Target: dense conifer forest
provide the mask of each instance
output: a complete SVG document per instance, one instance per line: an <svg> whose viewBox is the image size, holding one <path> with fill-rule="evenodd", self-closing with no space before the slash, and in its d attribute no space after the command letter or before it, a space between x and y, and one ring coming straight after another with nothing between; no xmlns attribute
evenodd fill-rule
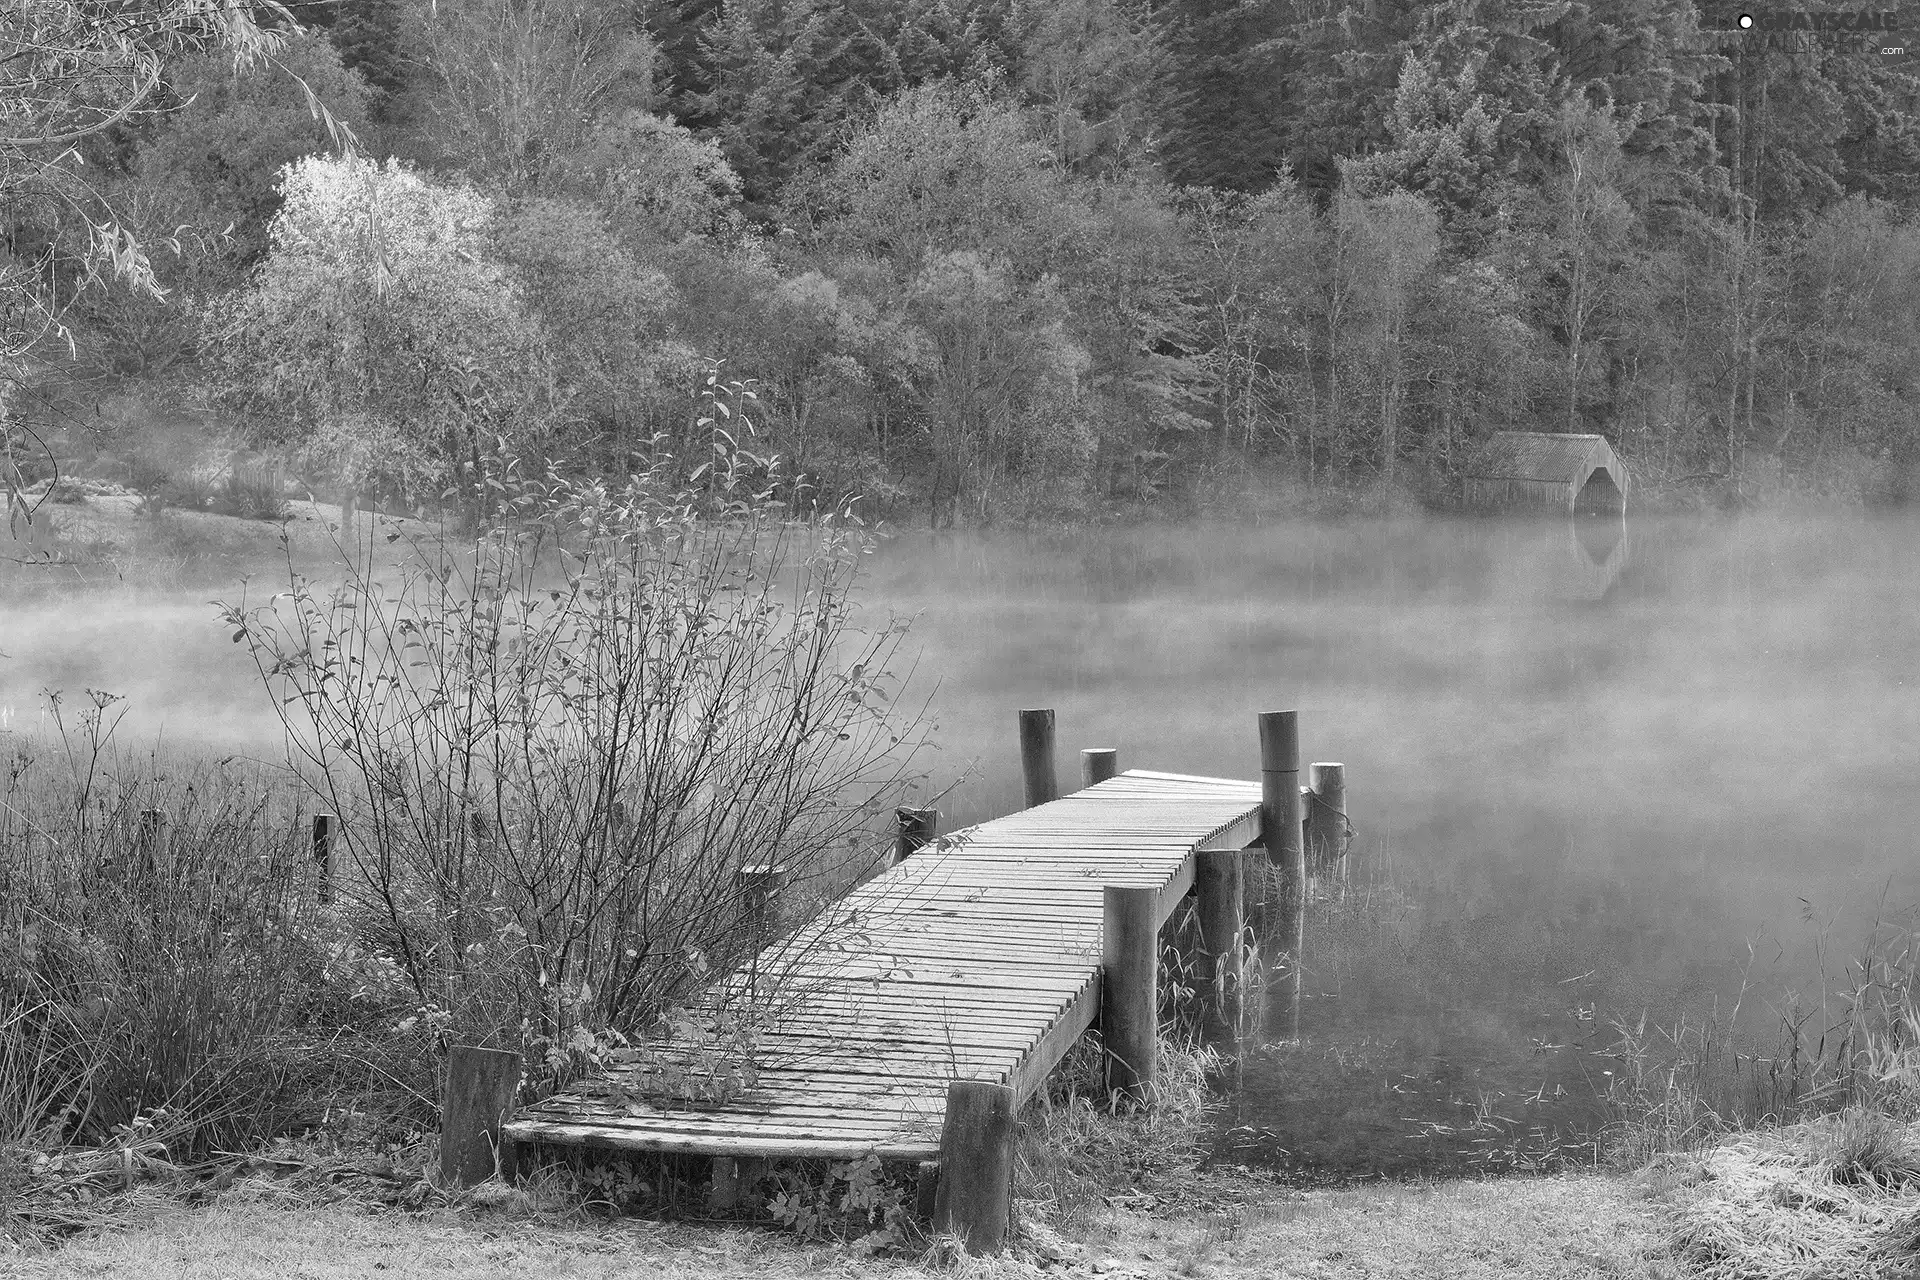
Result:
<svg viewBox="0 0 1920 1280"><path fill-rule="evenodd" d="M1906 60L1897 11L1812 2L1739 28L1736 12L1671 0L323 0L261 11L265 46L249 58L172 15L186 0L26 0L0 19L0 178L9 466L29 485L56 461L137 480L193 456L272 452L319 488L410 501L437 494L490 447L609 472L667 453L698 460L721 425L688 411L713 362L759 391L752 450L801 504L859 494L870 512L938 526L1190 509L1254 489L1321 506L1450 500L1476 444L1501 428L1604 433L1652 501L1897 500L1915 473L1920 61Z"/></svg>

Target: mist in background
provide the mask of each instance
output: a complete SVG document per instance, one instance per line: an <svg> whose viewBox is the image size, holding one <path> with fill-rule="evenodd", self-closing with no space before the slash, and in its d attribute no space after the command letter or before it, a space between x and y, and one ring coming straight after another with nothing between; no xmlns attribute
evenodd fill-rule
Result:
<svg viewBox="0 0 1920 1280"><path fill-rule="evenodd" d="M1249 1047L1219 1142L1230 1159L1361 1172L1470 1164L1502 1118L1549 1145L1595 1122L1610 1020L1725 1012L1748 980L1747 1016L1758 1044L1786 985L1815 983L1872 920L1920 901L1920 519L1856 515L1644 520L1578 535L1567 523L1446 520L1086 530L1052 536L902 533L876 550L863 600L873 622L916 613L917 685L939 724L923 802L936 796L946 831L1020 807L1016 710L1057 709L1063 782L1077 776L1079 747L1117 746L1123 766L1256 778L1256 712L1298 708L1304 759L1347 763L1354 882L1370 915L1339 937L1324 912L1310 944L1302 1045ZM279 759L279 725L242 649L229 643L207 601L237 595L232 575L90 586L12 573L0 592L0 729L35 730L43 687L127 694L122 746L166 742Z"/></svg>
<svg viewBox="0 0 1920 1280"><path fill-rule="evenodd" d="M1589 525L1471 520L1135 530L1027 538L902 538L878 556L875 598L920 610L925 671L940 675L941 780L970 765L974 774L939 801L946 829L1018 808L1017 708L1056 707L1064 775L1081 746L1118 746L1123 766L1257 778L1256 712L1298 708L1304 759L1346 762L1355 898L1310 917L1302 1044L1251 1047L1219 1147L1231 1159L1355 1174L1503 1167L1576 1151L1603 1124L1616 1021L1733 1020L1749 1054L1770 1052L1790 988L1802 991L1816 1029L1822 978L1836 979L1875 916L1893 920L1920 897L1920 599L1920 525L1910 517L1750 517Z"/></svg>

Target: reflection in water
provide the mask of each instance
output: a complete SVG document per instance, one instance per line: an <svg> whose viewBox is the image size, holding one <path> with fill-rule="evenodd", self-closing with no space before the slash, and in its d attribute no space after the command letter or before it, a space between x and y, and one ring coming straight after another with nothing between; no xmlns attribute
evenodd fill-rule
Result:
<svg viewBox="0 0 1920 1280"><path fill-rule="evenodd" d="M1569 522L1577 545L1586 555L1591 564L1604 568L1611 568L1616 575L1625 562L1627 525L1624 516L1584 516Z"/></svg>

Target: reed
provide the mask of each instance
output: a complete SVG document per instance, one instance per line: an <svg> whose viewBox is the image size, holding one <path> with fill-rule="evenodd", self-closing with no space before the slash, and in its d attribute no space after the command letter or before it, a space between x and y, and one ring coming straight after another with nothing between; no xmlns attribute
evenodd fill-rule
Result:
<svg viewBox="0 0 1920 1280"><path fill-rule="evenodd" d="M1093 1036L1085 1039L1064 1059L1044 1090L1022 1110L1016 1148L1014 1199L1019 1220L1072 1236L1090 1230L1108 1197L1142 1186L1164 1185L1189 1179L1204 1157L1215 1099L1208 1082L1221 1068L1223 1059L1215 1049L1164 1033L1157 1048L1159 1068L1141 1106L1114 1108L1104 1082L1104 1051Z"/></svg>

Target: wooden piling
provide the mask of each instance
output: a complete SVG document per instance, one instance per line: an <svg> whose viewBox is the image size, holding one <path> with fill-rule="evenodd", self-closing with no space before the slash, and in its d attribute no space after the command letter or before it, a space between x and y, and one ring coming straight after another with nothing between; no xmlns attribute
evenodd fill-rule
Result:
<svg viewBox="0 0 1920 1280"><path fill-rule="evenodd" d="M713 1212L726 1213L737 1209L740 1203L742 1189L741 1160L731 1157L714 1157L710 1162L710 1171L708 1191L708 1206Z"/></svg>
<svg viewBox="0 0 1920 1280"><path fill-rule="evenodd" d="M936 1213L940 1166L938 1160L923 1160L918 1162L916 1172L914 1207L916 1216L931 1225Z"/></svg>
<svg viewBox="0 0 1920 1280"><path fill-rule="evenodd" d="M1013 1087L988 1081L955 1079L949 1086L934 1201L933 1226L937 1233L958 1235L970 1254L996 1253L1002 1248L1009 1223L1017 1099Z"/></svg>
<svg viewBox="0 0 1920 1280"><path fill-rule="evenodd" d="M1209 989L1203 1016L1202 1034L1211 1044L1235 1039L1240 1022L1244 920L1243 854L1239 851L1222 850L1198 852L1195 865L1195 894L1202 949L1201 976Z"/></svg>
<svg viewBox="0 0 1920 1280"><path fill-rule="evenodd" d="M1285 967L1276 990L1275 1012L1282 1038L1297 1038L1302 979L1303 938L1306 879L1300 792L1297 712L1288 711L1262 713L1258 718L1262 779L1262 834L1269 861L1279 871L1276 940Z"/></svg>
<svg viewBox="0 0 1920 1280"><path fill-rule="evenodd" d="M1019 712L1019 733L1024 781L1025 807L1031 808L1059 798L1055 757L1055 712L1051 709L1024 709Z"/></svg>
<svg viewBox="0 0 1920 1280"><path fill-rule="evenodd" d="M1090 748L1081 751L1083 787L1090 787L1116 776L1119 772L1117 748Z"/></svg>
<svg viewBox="0 0 1920 1280"><path fill-rule="evenodd" d="M512 1174L511 1149L501 1150L501 1126L514 1107L522 1065L518 1053L470 1046L455 1046L449 1052L440 1149L440 1171L443 1184L470 1187L493 1177L497 1168L505 1177Z"/></svg>
<svg viewBox="0 0 1920 1280"><path fill-rule="evenodd" d="M323 905L332 903L335 899L337 874L335 859L335 832L337 816L329 813L317 813L312 820L312 853L318 874L317 901Z"/></svg>
<svg viewBox="0 0 1920 1280"><path fill-rule="evenodd" d="M1157 1043L1158 889L1105 886L1103 894L1103 940L1100 1027L1106 1058L1106 1081L1109 1092L1139 1103L1145 1101L1157 1069Z"/></svg>
<svg viewBox="0 0 1920 1280"><path fill-rule="evenodd" d="M1316 874L1324 874L1335 866L1345 853L1348 827L1344 773L1344 764L1336 762L1317 762L1309 765L1309 787L1311 795L1305 826L1305 844L1309 864Z"/></svg>
<svg viewBox="0 0 1920 1280"><path fill-rule="evenodd" d="M736 883L742 894L744 923L753 936L763 936L777 925L779 916L779 897L787 880L788 868L783 865L755 864L742 867L736 874Z"/></svg>
<svg viewBox="0 0 1920 1280"><path fill-rule="evenodd" d="M940 810L933 808L921 808L901 807L896 809L897 831L892 863L897 865L936 839Z"/></svg>

